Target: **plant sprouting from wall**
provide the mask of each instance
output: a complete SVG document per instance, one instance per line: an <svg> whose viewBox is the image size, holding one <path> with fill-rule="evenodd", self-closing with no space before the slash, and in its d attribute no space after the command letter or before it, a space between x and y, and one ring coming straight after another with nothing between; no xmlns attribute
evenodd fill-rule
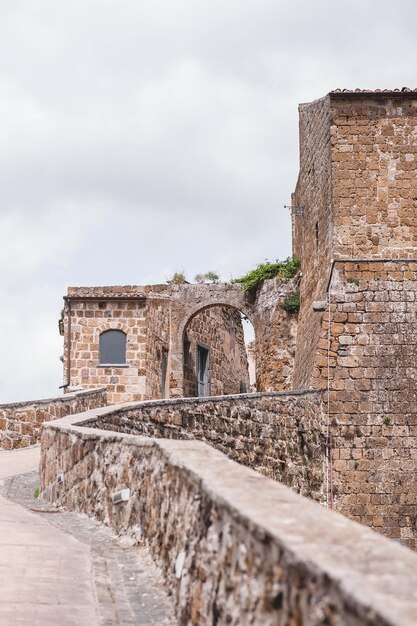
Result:
<svg viewBox="0 0 417 626"><path fill-rule="evenodd" d="M219 275L215 272L213 271L209 271L203 274L197 274L194 278L195 282L201 284L208 282L211 283L218 283L220 279Z"/></svg>
<svg viewBox="0 0 417 626"><path fill-rule="evenodd" d="M188 282L183 271L179 272L175 272L169 280L168 282L172 283L173 284L185 284Z"/></svg>
<svg viewBox="0 0 417 626"><path fill-rule="evenodd" d="M282 303L280 303L280 307L290 314L298 312L300 307L300 295L299 291L294 291L286 294Z"/></svg>
<svg viewBox="0 0 417 626"><path fill-rule="evenodd" d="M256 289L264 280L276 277L287 279L294 277L300 269L301 263L297 257L289 257L283 262L278 261L272 262L266 261L260 264L254 269L241 278L235 280L236 283L241 283L244 287L245 291L251 291Z"/></svg>

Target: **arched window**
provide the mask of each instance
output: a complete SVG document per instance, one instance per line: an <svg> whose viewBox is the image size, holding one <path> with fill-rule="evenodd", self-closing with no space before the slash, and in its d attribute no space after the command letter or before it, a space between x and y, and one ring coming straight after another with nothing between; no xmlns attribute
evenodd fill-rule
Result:
<svg viewBox="0 0 417 626"><path fill-rule="evenodd" d="M101 333L99 340L99 357L100 365L126 365L126 335L123 331L117 330L108 330Z"/></svg>

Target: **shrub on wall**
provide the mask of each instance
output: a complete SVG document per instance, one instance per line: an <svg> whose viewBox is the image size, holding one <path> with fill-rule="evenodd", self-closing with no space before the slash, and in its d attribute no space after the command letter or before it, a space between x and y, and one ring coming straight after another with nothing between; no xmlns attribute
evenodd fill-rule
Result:
<svg viewBox="0 0 417 626"><path fill-rule="evenodd" d="M290 292L285 296L283 301L280 305L282 309L284 309L288 313L295 313L299 311L300 305L300 295L299 291L293 291L295 292Z"/></svg>
<svg viewBox="0 0 417 626"><path fill-rule="evenodd" d="M244 276L234 281L234 282L243 284L245 291L250 291L256 289L264 280L276 277L287 279L294 277L300 269L301 265L300 259L296 257L288 257L285 261L279 262L280 261L271 262L267 261L258 265L255 269L251 271Z"/></svg>
<svg viewBox="0 0 417 626"><path fill-rule="evenodd" d="M167 282L174 284L187 284L188 280L187 282L184 272L175 272Z"/></svg>

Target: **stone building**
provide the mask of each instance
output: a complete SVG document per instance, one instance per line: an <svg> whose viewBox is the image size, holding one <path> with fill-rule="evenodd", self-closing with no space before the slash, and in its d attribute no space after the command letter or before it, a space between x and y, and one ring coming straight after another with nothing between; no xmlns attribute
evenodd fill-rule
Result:
<svg viewBox="0 0 417 626"><path fill-rule="evenodd" d="M413 544L417 533L417 490L415 486L415 473L417 458L417 335L416 330L417 308L417 92L408 90L370 92L338 90L317 101L300 106L300 172L293 200L293 250L302 259L301 306L298 323L293 380L294 388L324 389L327 393L325 411L321 418L324 435L327 439L328 469L327 500L340 511L393 537Z"/></svg>
<svg viewBox="0 0 417 626"><path fill-rule="evenodd" d="M69 287L59 328L64 338L64 389L107 387L109 403L201 395L219 395L241 393L250 389L247 357L242 326L242 314L252 322L257 339L254 348L256 387L258 391L282 390L291 387L295 340L295 320L279 306L287 290L293 288L293 282L273 280L259 290L257 299L248 296L239 284L219 284L92 287Z"/></svg>
<svg viewBox="0 0 417 626"><path fill-rule="evenodd" d="M110 404L132 401L170 397L175 395L200 396L240 393L249 387L248 367L243 334L241 315L237 309L227 306L216 305L200 309L195 314L189 313L181 333L178 328L182 312L181 295L193 291L198 298L205 286L179 285L166 284L149 287L69 288L61 326L64 337L64 383L68 388L81 387L86 389L106 386ZM174 372L175 356L181 361L179 371ZM174 355L174 345L181 346L180 354Z"/></svg>

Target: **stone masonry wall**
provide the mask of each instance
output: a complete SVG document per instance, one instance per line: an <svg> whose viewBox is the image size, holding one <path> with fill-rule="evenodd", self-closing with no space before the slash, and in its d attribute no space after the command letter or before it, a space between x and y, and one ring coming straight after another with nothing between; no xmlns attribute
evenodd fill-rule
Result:
<svg viewBox="0 0 417 626"><path fill-rule="evenodd" d="M313 360L318 343L321 317L312 307L313 302L325 299L331 258L416 258L417 224L417 93L410 92L379 92L333 92L320 100L300 106L300 172L293 199L293 253L302 259L301 301L294 375L294 388L310 388Z"/></svg>
<svg viewBox="0 0 417 626"><path fill-rule="evenodd" d="M246 364L240 326L236 327L238 312L246 316L253 324L259 347L255 349L258 390L267 391L290 389L296 330L296 317L287 315L279 306L287 292L297 288L296 281L267 280L258 291L256 299L250 296L237 284L172 285L93 287L69 287L63 315L64 336L64 384L73 387L95 388L99 385L107 385L109 404L167 397L180 397L184 395L184 333L187 327L205 318L209 325L207 329L199 328L199 341L205 343L213 328L205 311L215 306L236 311L222 320L224 327L218 329L224 338L225 360L211 378L214 382L213 393L227 393L239 391L241 380L247 383ZM127 362L125 367L99 366L99 338L101 333L110 329L122 330L127 336ZM165 394L162 389L162 361L168 359ZM193 393L194 382L187 371L187 393ZM230 316L236 316L236 323L231 324Z"/></svg>
<svg viewBox="0 0 417 626"><path fill-rule="evenodd" d="M94 388L106 385L109 404L116 404L125 401L143 400L146 396L146 375L147 361L146 357L147 327L145 302L139 299L130 301L108 300L73 300L70 305L66 303L64 320L66 337L64 355L64 378L66 382L68 373L69 334L71 334L70 342L71 386L81 386L85 388ZM107 367L99 365L99 338L101 333L110 329L119 329L127 334L127 365L118 367ZM68 324L71 315L71 328Z"/></svg>
<svg viewBox="0 0 417 626"><path fill-rule="evenodd" d="M325 499L325 438L322 426L322 394L317 392L244 394L222 398L172 400L164 402L147 402L118 409L86 424L88 425L130 434L179 439L198 439L207 442L231 458L291 487L300 493L320 501Z"/></svg>
<svg viewBox="0 0 417 626"><path fill-rule="evenodd" d="M255 342L254 346L256 379L257 391L267 392L288 390L293 389L293 377L295 353L297 336L298 316L296 313L290 314L280 307L287 293L298 291L300 278L298 276L293 279L287 280L281 280L277 278L264 281L261 287L257 290L255 305L256 312L255 321Z"/></svg>
<svg viewBox="0 0 417 626"><path fill-rule="evenodd" d="M147 307L146 360L146 369L143 370L143 375L146 375L146 393L144 399L148 399L168 397L169 375L169 371L168 366L166 375L165 388L162 390L162 361L165 353L169 354L170 338L170 307L169 302L158 300L147 300Z"/></svg>
<svg viewBox="0 0 417 626"><path fill-rule="evenodd" d="M316 388L326 388L329 374L330 403L329 407L332 441L334 497L335 507L344 514L412 547L417 548L417 489L415 479L417 456L417 404L416 391L417 369L417 261L336 263L330 293L330 345L328 341L328 312L323 316L322 333L314 370L313 383Z"/></svg>
<svg viewBox="0 0 417 626"><path fill-rule="evenodd" d="M174 598L179 623L195 626L240 626L245 624L315 626L410 626L415 623L417 604L415 597L417 562L415 554L359 525L297 495L285 487L233 462L202 442L155 440L84 428L67 418L47 425L43 432L41 464L41 496L56 504L97 517L118 532L147 543L156 562L162 569ZM130 501L117 505L112 504L112 494L126 487L130 488Z"/></svg>
<svg viewBox="0 0 417 626"><path fill-rule="evenodd" d="M0 449L15 449L33 445L39 442L41 426L43 422L61 418L67 415L74 414L98 407L107 406L106 389L97 389L92 391L81 391L61 396L56 398L0 405Z"/></svg>
<svg viewBox="0 0 417 626"><path fill-rule="evenodd" d="M375 94L350 94L337 93L331 95L332 173L334 225L334 251L336 257L355 258L359 257L400 258L416 256L417 222L417 93Z"/></svg>
<svg viewBox="0 0 417 626"><path fill-rule="evenodd" d="M203 343L209 348L210 374L210 395L222 395L239 393L241 384L244 383L249 391L249 383L248 366L240 312L230 307L213 306L205 309L191 319L185 330L184 339L188 344L187 354L184 353L184 397L197 396L197 343Z"/></svg>
<svg viewBox="0 0 417 626"><path fill-rule="evenodd" d="M300 172L295 192L292 199L293 209L292 213L293 229L293 254L301 259L301 267L303 275L300 285L301 304L298 324L293 383L293 389L309 388L315 354L320 333L321 319L313 309L313 301L322 300L325 295L332 249L332 195L331 162L330 103L329 96L309 104L300 105L299 109L300 131Z"/></svg>

